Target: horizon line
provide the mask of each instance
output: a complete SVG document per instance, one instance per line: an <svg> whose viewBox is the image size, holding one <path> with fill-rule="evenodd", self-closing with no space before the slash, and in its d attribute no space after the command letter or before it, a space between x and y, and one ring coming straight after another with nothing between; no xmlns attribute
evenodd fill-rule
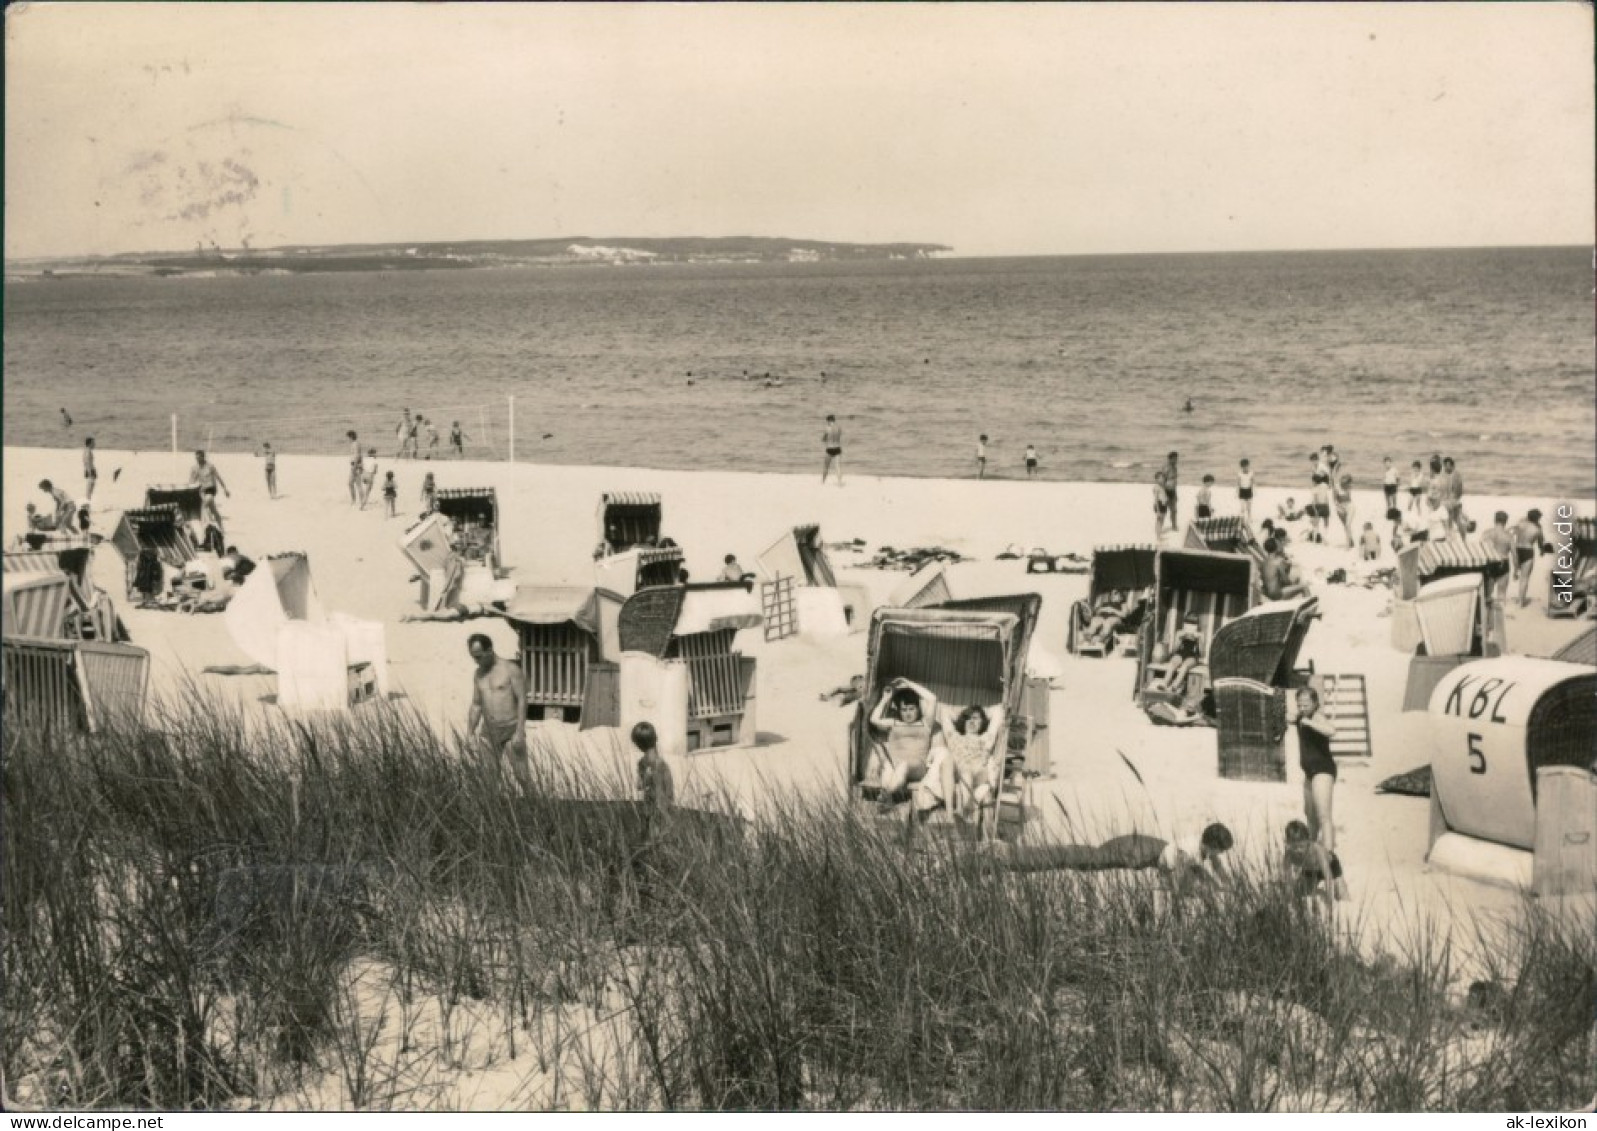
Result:
<svg viewBox="0 0 1597 1131"><path fill-rule="evenodd" d="M1355 253L1391 251L1468 251L1472 250L1591 249L1597 256L1597 242L1542 242L1490 244L1405 244L1287 247L1181 248L1110 251L960 252L947 245L928 241L896 240L873 242L762 235L706 236L698 235L598 237L576 235L572 236L471 237L445 239L364 241L343 243L293 243L251 248L214 246L200 251L170 248L112 252L55 253L3 258L4 266L75 260L110 260L143 257L206 254L258 255L302 248L335 249L407 246L434 247L461 244L495 244L570 241L589 241L607 245L631 240L655 242L677 240L733 241L746 240L818 244L868 248L909 247L942 248L935 259L1098 258L1152 256Z"/></svg>

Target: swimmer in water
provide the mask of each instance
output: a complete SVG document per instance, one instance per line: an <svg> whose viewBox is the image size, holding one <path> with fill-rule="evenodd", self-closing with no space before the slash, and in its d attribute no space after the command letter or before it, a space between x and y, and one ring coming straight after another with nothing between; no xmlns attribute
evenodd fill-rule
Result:
<svg viewBox="0 0 1597 1131"><path fill-rule="evenodd" d="M1194 405L1192 400L1188 398L1185 403L1183 408L1183 412L1188 413L1194 412Z"/></svg>

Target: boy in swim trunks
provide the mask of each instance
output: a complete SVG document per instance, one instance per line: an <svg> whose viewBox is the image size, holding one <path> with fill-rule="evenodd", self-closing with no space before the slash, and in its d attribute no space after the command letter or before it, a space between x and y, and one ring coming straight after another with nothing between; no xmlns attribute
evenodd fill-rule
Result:
<svg viewBox="0 0 1597 1131"><path fill-rule="evenodd" d="M979 479L984 479L987 460L987 446L988 438L987 434L981 434L978 440L975 455Z"/></svg>
<svg viewBox="0 0 1597 1131"><path fill-rule="evenodd" d="M1167 455L1167 461L1163 471L1169 511L1170 527L1173 532L1177 529L1179 524L1178 515L1178 465L1179 453L1171 450Z"/></svg>
<svg viewBox="0 0 1597 1131"><path fill-rule="evenodd" d="M843 472L841 458L843 450L842 445L842 431L834 415L828 415L825 419L826 427L823 433L823 445L825 453L821 483L824 485L830 472L835 464L838 486L843 486Z"/></svg>
<svg viewBox="0 0 1597 1131"><path fill-rule="evenodd" d="M1156 524L1155 537L1156 543L1163 533L1166 516L1168 512L1168 494L1163 471L1154 472L1153 503Z"/></svg>
<svg viewBox="0 0 1597 1131"><path fill-rule="evenodd" d="M1253 486L1254 478L1249 459L1244 458L1240 461L1237 479L1237 488L1240 512L1246 524L1251 527L1252 523L1251 514L1251 502L1253 498Z"/></svg>
<svg viewBox="0 0 1597 1131"><path fill-rule="evenodd" d="M1379 535L1373 528L1373 523L1365 522L1360 540L1361 559L1365 561L1375 561L1379 559L1381 550L1381 539Z"/></svg>
<svg viewBox="0 0 1597 1131"><path fill-rule="evenodd" d="M1213 475L1205 474L1202 479L1196 502L1196 518L1203 519L1211 517L1213 513L1212 506L1212 489L1215 481Z"/></svg>
<svg viewBox="0 0 1597 1131"><path fill-rule="evenodd" d="M1399 477L1398 472L1389 456L1383 458L1383 492L1385 500L1385 505L1388 510L1395 508L1397 504L1398 481Z"/></svg>
<svg viewBox="0 0 1597 1131"><path fill-rule="evenodd" d="M1024 455L1025 466L1028 479L1035 478L1038 462L1038 454L1036 448L1032 445L1027 445Z"/></svg>

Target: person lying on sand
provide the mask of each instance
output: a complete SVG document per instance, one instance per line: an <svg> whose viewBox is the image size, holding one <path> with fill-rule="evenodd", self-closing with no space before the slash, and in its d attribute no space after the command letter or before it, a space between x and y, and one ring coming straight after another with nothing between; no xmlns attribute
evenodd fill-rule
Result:
<svg viewBox="0 0 1597 1131"><path fill-rule="evenodd" d="M1234 846L1234 837L1226 825L1216 822L1209 824L1195 840L1170 841L1141 834L1120 835L1098 845L1061 844L1020 846L998 841L987 847L993 865L1002 871L1031 872L1058 870L1089 871L1120 870L1136 871L1158 869L1175 890L1180 890L1189 880L1209 880L1222 865L1222 858Z"/></svg>

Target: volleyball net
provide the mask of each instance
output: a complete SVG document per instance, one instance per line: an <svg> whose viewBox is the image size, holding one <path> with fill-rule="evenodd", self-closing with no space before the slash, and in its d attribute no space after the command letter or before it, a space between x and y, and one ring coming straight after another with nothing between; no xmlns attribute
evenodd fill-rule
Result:
<svg viewBox="0 0 1597 1131"><path fill-rule="evenodd" d="M176 422L176 445L180 450L195 449L222 452L259 452L266 443L276 452L287 454L346 454L350 448L347 433L354 430L363 448L375 448L382 458L503 460L509 457L509 406L502 402L413 408L408 425L403 417L393 412L289 418L280 417L189 423L180 419Z"/></svg>

